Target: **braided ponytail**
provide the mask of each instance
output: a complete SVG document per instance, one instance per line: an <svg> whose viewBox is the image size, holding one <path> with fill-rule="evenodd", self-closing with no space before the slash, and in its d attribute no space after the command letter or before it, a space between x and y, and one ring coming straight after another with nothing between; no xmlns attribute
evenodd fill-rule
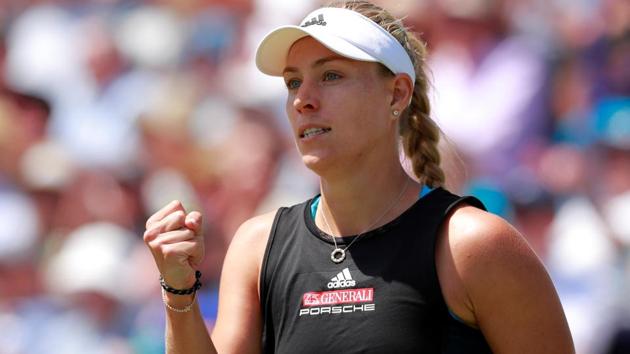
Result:
<svg viewBox="0 0 630 354"><path fill-rule="evenodd" d="M430 104L428 96L429 83L426 72L426 46L397 19L383 9L367 1L359 0L335 2L328 6L353 10L371 19L390 33L399 41L410 57L415 68L416 78L411 104L403 113L400 120L400 133L402 138L404 153L411 161L413 171L420 182L431 187L437 187L444 184L445 176L440 164L441 159L438 147L440 136L440 130L430 117ZM393 74L384 66L381 68L389 75Z"/></svg>

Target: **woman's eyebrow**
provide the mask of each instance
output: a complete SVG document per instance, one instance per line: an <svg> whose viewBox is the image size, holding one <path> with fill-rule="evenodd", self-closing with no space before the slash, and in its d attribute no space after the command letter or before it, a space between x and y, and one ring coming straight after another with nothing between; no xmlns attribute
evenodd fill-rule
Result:
<svg viewBox="0 0 630 354"><path fill-rule="evenodd" d="M328 62L335 61L350 61L351 59L337 55L329 55L331 56L324 57L319 59L313 63L311 67L314 68L322 65Z"/></svg>
<svg viewBox="0 0 630 354"><path fill-rule="evenodd" d="M333 55L327 56L319 59L314 62L311 66L311 68L315 68L319 66L321 66L328 62L335 61L351 61L351 59L341 56L335 54ZM283 74L295 72L299 72L298 68L294 67L287 67L283 70Z"/></svg>

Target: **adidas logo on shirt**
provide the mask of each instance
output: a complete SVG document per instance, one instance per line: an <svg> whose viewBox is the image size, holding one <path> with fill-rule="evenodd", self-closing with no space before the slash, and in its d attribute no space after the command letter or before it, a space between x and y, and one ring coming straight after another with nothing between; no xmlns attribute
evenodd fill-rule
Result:
<svg viewBox="0 0 630 354"><path fill-rule="evenodd" d="M352 287L356 285L356 282L353 280L348 268L345 268L334 277L331 280L326 286L330 289Z"/></svg>

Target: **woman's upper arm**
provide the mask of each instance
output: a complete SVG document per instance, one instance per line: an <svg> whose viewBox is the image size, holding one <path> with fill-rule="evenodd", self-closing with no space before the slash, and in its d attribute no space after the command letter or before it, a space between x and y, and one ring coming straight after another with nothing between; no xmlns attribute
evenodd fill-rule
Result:
<svg viewBox="0 0 630 354"><path fill-rule="evenodd" d="M225 257L220 281L218 314L212 335L212 339L219 353L261 353L261 342L262 324L258 286L260 268L275 214L274 212L250 219L239 228L231 242Z"/></svg>
<svg viewBox="0 0 630 354"><path fill-rule="evenodd" d="M445 230L446 248L443 242L438 249L438 269L442 264L450 263L440 275L441 283L444 277L449 277L450 286L447 290L456 294L444 294L448 304L449 297L456 312L480 328L494 353L552 353L556 354L574 353L572 340L563 310L552 282L543 265L524 239L514 228L501 218L472 207L463 207L454 212Z"/></svg>

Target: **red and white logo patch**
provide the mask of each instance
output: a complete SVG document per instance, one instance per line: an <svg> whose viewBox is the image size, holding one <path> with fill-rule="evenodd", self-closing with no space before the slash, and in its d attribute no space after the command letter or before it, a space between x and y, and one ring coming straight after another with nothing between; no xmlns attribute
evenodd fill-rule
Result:
<svg viewBox="0 0 630 354"><path fill-rule="evenodd" d="M329 291L317 292L308 292L303 295L302 305L306 307L332 305L357 303L372 302L374 292L373 288L362 288L360 289L350 289Z"/></svg>

